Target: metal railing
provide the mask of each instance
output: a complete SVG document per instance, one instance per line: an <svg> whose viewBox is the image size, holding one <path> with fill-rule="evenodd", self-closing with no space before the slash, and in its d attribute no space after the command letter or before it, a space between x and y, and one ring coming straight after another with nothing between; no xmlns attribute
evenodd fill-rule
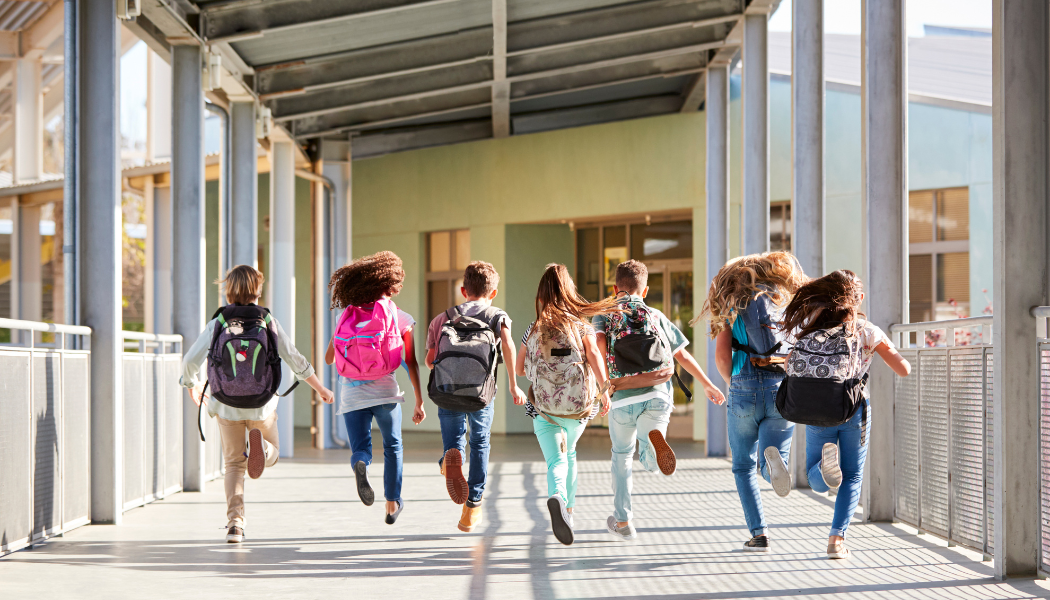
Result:
<svg viewBox="0 0 1050 600"><path fill-rule="evenodd" d="M0 319L0 329L10 330L13 343L0 345L0 498L0 555L7 553L88 523L90 510L90 398L89 393L91 328L6 319ZM38 343L38 332L53 334L53 342Z"/></svg>
<svg viewBox="0 0 1050 600"><path fill-rule="evenodd" d="M124 399L123 421L124 449L123 507L125 511L165 497L182 490L183 462L183 392L179 382L182 336L124 331L123 375Z"/></svg>
<svg viewBox="0 0 1050 600"><path fill-rule="evenodd" d="M891 326L891 336L902 355L913 364L910 377L895 377L894 427L895 465L895 510L897 519L957 544L983 552L990 559L993 550L992 409L992 380L993 348L991 342L992 316Z"/></svg>
<svg viewBox="0 0 1050 600"><path fill-rule="evenodd" d="M1040 569L1045 573L1050 573L1050 488L1050 436L1050 334L1048 328L1050 317L1050 305L1032 308L1031 315L1037 319L1037 349L1040 367L1039 456L1040 508L1039 555Z"/></svg>

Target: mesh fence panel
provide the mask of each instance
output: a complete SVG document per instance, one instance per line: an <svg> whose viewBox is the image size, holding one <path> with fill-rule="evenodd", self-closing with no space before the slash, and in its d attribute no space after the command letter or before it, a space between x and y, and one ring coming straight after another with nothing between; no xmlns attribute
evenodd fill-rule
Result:
<svg viewBox="0 0 1050 600"><path fill-rule="evenodd" d="M165 494L181 489L183 470L183 392L178 383L179 377L179 366L180 356L165 356L163 361L164 383L162 387L162 394L158 396L163 399L165 415L164 422L165 472Z"/></svg>
<svg viewBox="0 0 1050 600"><path fill-rule="evenodd" d="M144 398L142 382L142 361L140 355L124 356L123 362L124 406L123 414L124 420L123 428L124 492L123 496L125 510L141 504L144 496L143 468L144 450L143 428L144 422Z"/></svg>
<svg viewBox="0 0 1050 600"><path fill-rule="evenodd" d="M984 352L982 348L952 349L950 356L951 476L951 537L961 543L974 548L984 549L985 505L985 443Z"/></svg>
<svg viewBox="0 0 1050 600"><path fill-rule="evenodd" d="M947 536L949 523L949 485L948 417L947 352L924 352L919 355L920 369L920 394L921 402L919 414L920 440L920 526L942 536Z"/></svg>
<svg viewBox="0 0 1050 600"><path fill-rule="evenodd" d="M915 373L913 377L895 377L894 436L895 453L896 505L896 514L899 519L915 526L919 524L919 404L919 373ZM904 350L901 354L918 368L917 352Z"/></svg>
<svg viewBox="0 0 1050 600"><path fill-rule="evenodd" d="M14 354L2 353L0 357L0 369L6 376L0 378L0 552L17 548L23 545L31 535L31 504L30 473L32 468L30 454L30 387L24 384L30 377L29 355L25 353Z"/></svg>
<svg viewBox="0 0 1050 600"><path fill-rule="evenodd" d="M59 394L61 387L59 355L38 353L32 356L33 415L32 428L34 451L33 483L34 491L33 514L33 533L35 538L59 529L62 521L59 511L61 505L60 458L62 450L60 446L59 429L61 404Z"/></svg>
<svg viewBox="0 0 1050 600"><path fill-rule="evenodd" d="M63 467L63 508L65 525L84 521L88 518L90 509L90 405L89 354L68 354L63 356L62 380L63 384L62 405L63 425L62 429Z"/></svg>

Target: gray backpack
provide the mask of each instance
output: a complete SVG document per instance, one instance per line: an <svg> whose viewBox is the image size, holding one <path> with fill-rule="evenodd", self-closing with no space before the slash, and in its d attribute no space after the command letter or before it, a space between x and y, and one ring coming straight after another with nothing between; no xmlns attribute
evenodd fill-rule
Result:
<svg viewBox="0 0 1050 600"><path fill-rule="evenodd" d="M465 316L458 306L445 312L448 319L443 325L436 346L437 351L428 384L428 395L438 407L458 412L474 412L488 406L495 396L497 363L501 362L498 328L503 311L492 306L473 316Z"/></svg>

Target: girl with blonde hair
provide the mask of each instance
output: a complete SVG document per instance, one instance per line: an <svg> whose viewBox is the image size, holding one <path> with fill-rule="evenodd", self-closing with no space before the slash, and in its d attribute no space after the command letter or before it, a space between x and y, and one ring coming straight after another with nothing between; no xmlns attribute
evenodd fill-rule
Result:
<svg viewBox="0 0 1050 600"><path fill-rule="evenodd" d="M724 380L730 382L727 419L733 471L751 538L744 546L745 551L768 552L770 548L758 482L758 474L771 483L779 496L786 496L790 491L791 481L787 467L794 425L783 418L776 409L775 402L778 388L785 375L784 358L787 353L787 338L781 324L783 311L795 292L807 279L794 255L786 252L769 252L740 257L732 260L722 267L712 281L702 313L693 322L707 316L710 323L710 336L716 340L716 365Z"/></svg>

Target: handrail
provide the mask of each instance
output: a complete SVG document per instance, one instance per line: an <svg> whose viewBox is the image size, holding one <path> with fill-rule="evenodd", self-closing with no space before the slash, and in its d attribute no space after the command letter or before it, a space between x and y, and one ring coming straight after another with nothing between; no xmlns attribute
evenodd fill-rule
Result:
<svg viewBox="0 0 1050 600"><path fill-rule="evenodd" d="M122 333L124 340L149 341L156 342L181 343L183 340L182 336L177 334L164 334L130 331L124 330Z"/></svg>
<svg viewBox="0 0 1050 600"><path fill-rule="evenodd" d="M48 323L4 318L0 318L0 329L11 329L57 333L72 335L77 335L92 336L92 328L83 326Z"/></svg>
<svg viewBox="0 0 1050 600"><path fill-rule="evenodd" d="M989 325L993 324L993 316L980 316L939 321L932 321L891 325L890 330L893 333L899 333L925 331L944 329L958 329Z"/></svg>
<svg viewBox="0 0 1050 600"><path fill-rule="evenodd" d="M1031 309L1030 312L1031 315L1036 318L1050 318L1050 306L1036 306Z"/></svg>

